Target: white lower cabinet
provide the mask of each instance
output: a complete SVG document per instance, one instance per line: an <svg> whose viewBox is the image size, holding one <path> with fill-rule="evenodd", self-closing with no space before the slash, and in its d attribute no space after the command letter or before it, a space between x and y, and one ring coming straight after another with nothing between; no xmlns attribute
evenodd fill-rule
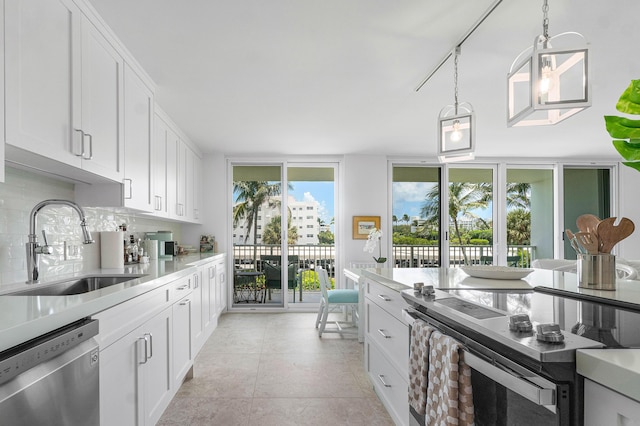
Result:
<svg viewBox="0 0 640 426"><path fill-rule="evenodd" d="M188 274L148 292L94 315L99 322L100 332L97 337L100 347L100 413L102 425L152 425L156 424L185 379L191 377L194 358L217 325L217 318L226 304L217 300L225 294L226 256L220 255L197 267L191 268Z"/></svg>
<svg viewBox="0 0 640 426"><path fill-rule="evenodd" d="M619 393L588 379L585 379L584 416L585 426L618 425L640 425L640 402Z"/></svg>
<svg viewBox="0 0 640 426"><path fill-rule="evenodd" d="M169 307L149 320L108 347L101 351L100 370L100 423L104 425L137 425L156 424L172 397L170 353L172 308Z"/></svg>
<svg viewBox="0 0 640 426"><path fill-rule="evenodd" d="M208 287L203 284L203 267L198 267L197 271L193 276L193 287L191 301L191 344L193 354L197 354L202 347L208 336L205 333L205 320L208 319L208 305L204 302L208 302ZM207 314L202 314L206 307Z"/></svg>
<svg viewBox="0 0 640 426"><path fill-rule="evenodd" d="M365 368L376 393L394 421L398 425L409 425L408 385L409 381L408 372L409 350L409 327L402 319L401 315L402 309L406 304L398 291L368 279L365 282Z"/></svg>
<svg viewBox="0 0 640 426"><path fill-rule="evenodd" d="M154 425L161 417L192 365L190 300L191 296L191 277L187 276L174 281L94 315L100 325L99 343L101 351L100 380L100 407L101 425Z"/></svg>
<svg viewBox="0 0 640 426"><path fill-rule="evenodd" d="M172 347L173 351L173 391L177 392L193 364L191 333L191 316L193 293L173 304L173 318L172 322L173 328L173 343Z"/></svg>

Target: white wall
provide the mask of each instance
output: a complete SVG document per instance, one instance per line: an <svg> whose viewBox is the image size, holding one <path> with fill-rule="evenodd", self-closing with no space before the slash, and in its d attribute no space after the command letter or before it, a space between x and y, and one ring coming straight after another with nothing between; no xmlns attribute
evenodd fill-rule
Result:
<svg viewBox="0 0 640 426"><path fill-rule="evenodd" d="M619 183L620 181L618 194L620 210L618 216L622 217L626 217L632 220L636 227L635 232L629 237L621 242L618 246L618 255L623 258L636 260L640 259L640 198L638 195L638 188L640 188L640 172L623 165L619 165Z"/></svg>
<svg viewBox="0 0 640 426"><path fill-rule="evenodd" d="M388 195L387 157L383 155L372 156L352 155L346 155L344 159L343 175L341 181L341 217L340 241L336 241L342 247L341 260L342 267L348 266L350 262L357 261L373 262L372 254L363 251L365 240L352 240L352 224L353 216L381 216L381 227L383 231L382 246L382 256L389 258L391 225L388 218L388 206L390 202ZM374 252L374 256L378 257L378 253Z"/></svg>

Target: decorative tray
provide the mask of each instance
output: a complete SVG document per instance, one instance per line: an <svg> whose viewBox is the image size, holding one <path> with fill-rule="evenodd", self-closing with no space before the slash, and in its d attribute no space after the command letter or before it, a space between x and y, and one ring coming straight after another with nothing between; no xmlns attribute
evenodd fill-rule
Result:
<svg viewBox="0 0 640 426"><path fill-rule="evenodd" d="M475 266L462 266L460 267L464 272L473 277L479 278L498 279L511 280L524 278L531 273L533 269L500 266L484 265L477 265Z"/></svg>

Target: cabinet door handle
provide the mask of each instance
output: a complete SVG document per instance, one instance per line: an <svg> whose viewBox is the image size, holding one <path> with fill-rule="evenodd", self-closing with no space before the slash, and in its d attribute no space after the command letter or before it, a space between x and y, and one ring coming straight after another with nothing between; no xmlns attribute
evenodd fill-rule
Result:
<svg viewBox="0 0 640 426"><path fill-rule="evenodd" d="M382 329L378 329L377 331L386 339L388 339L392 337L392 336L385 334L384 330Z"/></svg>
<svg viewBox="0 0 640 426"><path fill-rule="evenodd" d="M157 211L161 211L162 209L162 198L163 197L155 195L155 210Z"/></svg>
<svg viewBox="0 0 640 426"><path fill-rule="evenodd" d="M226 274L222 273L220 275L220 282L221 284L225 283L225 275Z"/></svg>
<svg viewBox="0 0 640 426"><path fill-rule="evenodd" d="M385 381L384 375L378 375L378 377L380 381L383 385L385 387L389 388L392 386L388 384Z"/></svg>
<svg viewBox="0 0 640 426"><path fill-rule="evenodd" d="M194 276L194 289L199 287L199 278L197 274L195 275Z"/></svg>
<svg viewBox="0 0 640 426"><path fill-rule="evenodd" d="M124 198L127 199L132 199L132 179L128 178L124 178L123 181L128 181L129 183L129 195L127 198L126 193Z"/></svg>
<svg viewBox="0 0 640 426"><path fill-rule="evenodd" d="M91 160L93 156L93 152L92 135L87 133L83 132L82 149L82 158L86 160ZM89 140L89 155L88 157L84 156L85 151L84 148L84 140L85 140L84 136L88 136Z"/></svg>
<svg viewBox="0 0 640 426"><path fill-rule="evenodd" d="M148 341L146 333L143 337L138 338L138 341L144 341L144 361L138 363L142 364L146 364L149 358L148 353Z"/></svg>
<svg viewBox="0 0 640 426"><path fill-rule="evenodd" d="M153 338L152 333L145 333L145 341L147 336L148 337L149 343L149 354L148 359L154 358L153 357Z"/></svg>
<svg viewBox="0 0 640 426"><path fill-rule="evenodd" d="M74 129L74 131L79 132L81 135L81 151L79 154L75 153L74 145L72 141L72 151L74 154L75 155L79 157L83 157L84 155L84 138L85 134L83 130L79 129Z"/></svg>
<svg viewBox="0 0 640 426"><path fill-rule="evenodd" d="M387 301L387 302L392 300L392 299L385 295L379 294L378 297L385 301Z"/></svg>

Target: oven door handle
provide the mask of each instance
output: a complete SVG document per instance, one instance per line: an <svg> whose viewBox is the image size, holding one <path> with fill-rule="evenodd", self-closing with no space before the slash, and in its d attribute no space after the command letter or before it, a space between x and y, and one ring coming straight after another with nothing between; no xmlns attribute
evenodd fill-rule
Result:
<svg viewBox="0 0 640 426"><path fill-rule="evenodd" d="M511 373L508 372L506 368L501 368L486 361L465 349L464 352L464 362L471 368L527 399L539 405L546 406L555 406L556 402L556 389L539 386Z"/></svg>

